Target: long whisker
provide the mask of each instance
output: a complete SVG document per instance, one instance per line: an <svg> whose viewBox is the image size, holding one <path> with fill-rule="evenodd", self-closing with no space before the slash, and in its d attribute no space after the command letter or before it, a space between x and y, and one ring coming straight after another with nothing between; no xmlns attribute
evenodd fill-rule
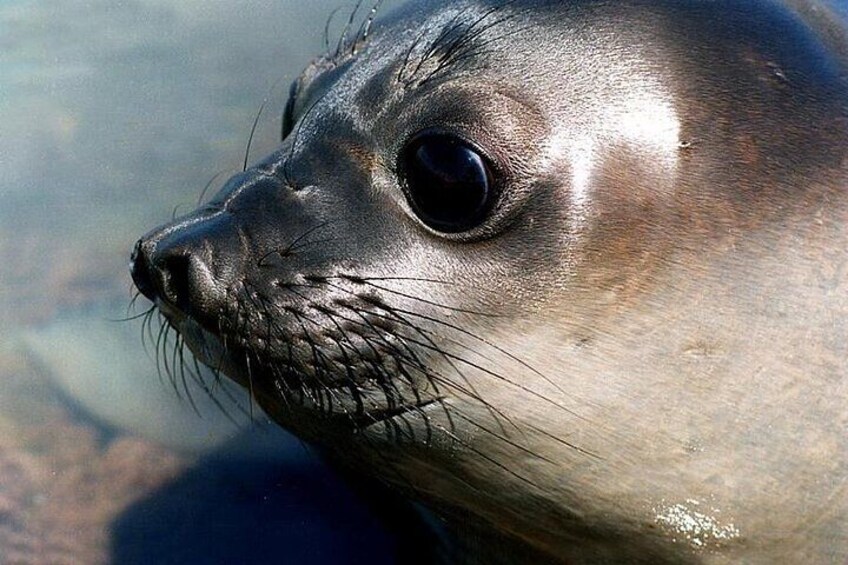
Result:
<svg viewBox="0 0 848 565"><path fill-rule="evenodd" d="M296 238L291 242L282 250L273 250L262 256L258 262L259 267L263 267L267 266L265 263L269 257L276 255L281 257L285 257L292 253L294 249L296 249L299 244L303 245L302 243L307 237L330 224L330 221L324 221L310 228Z"/></svg>
<svg viewBox="0 0 848 565"><path fill-rule="evenodd" d="M456 325L436 318L415 312L392 307L394 311L429 321L436 324L452 329L488 346L509 358L535 374L544 380L562 394L573 398L573 396L566 391L551 379L542 373L525 361L515 356L505 349L482 337Z"/></svg>
<svg viewBox="0 0 848 565"><path fill-rule="evenodd" d="M289 149L288 157L283 165L282 172L287 185L295 189L295 186L291 178L290 167L299 142L302 129L308 118L312 112L323 100L326 95L326 92L313 102L306 110L296 126Z"/></svg>
<svg viewBox="0 0 848 565"><path fill-rule="evenodd" d="M473 388L466 388L450 379L429 368L415 356L408 357L388 341L384 343L395 352L395 357L421 372L433 386L436 393L441 396L437 383L478 401L493 413L493 417L497 420L497 415L514 425L506 415L481 397ZM360 326L366 325L336 312L335 315L349 323ZM361 317L366 313L371 314L370 312L359 311L348 306L347 308ZM406 336L394 335L400 337L406 348L406 342L419 343L409 340ZM429 348L437 352L442 350L436 346ZM460 370L460 377L468 384L467 380ZM449 420L451 420L450 413L446 411ZM363 337L367 343L368 338Z"/></svg>
<svg viewBox="0 0 848 565"><path fill-rule="evenodd" d="M330 27L332 22L337 13L343 8L340 6L332 10L329 15L325 23L323 31L323 42L325 47L325 51L329 53L330 47L330 41L329 37Z"/></svg>
<svg viewBox="0 0 848 565"><path fill-rule="evenodd" d="M474 447L471 443L463 440L456 434L437 424L437 428L450 438L455 442L472 452L476 455L494 465L507 473L538 490L543 490L542 487L523 475L511 469L501 462L498 461L487 453Z"/></svg>
<svg viewBox="0 0 848 565"><path fill-rule="evenodd" d="M174 364L179 366L180 376L185 394L192 409L198 417L202 417L202 415L192 396L188 383L189 379L186 378L187 367L184 355L184 339L181 334L177 333L174 346Z"/></svg>
<svg viewBox="0 0 848 565"><path fill-rule="evenodd" d="M243 164L243 171L247 170L249 162L249 158L252 144L260 119L273 93L282 81L285 76L281 76L273 83L268 92L261 103L253 122L245 151L245 154Z"/></svg>
<svg viewBox="0 0 848 565"><path fill-rule="evenodd" d="M428 380L435 386L434 379L451 388L482 403L490 412L495 420L500 422L499 416L511 424L514 428L519 429L508 416L483 399L481 395L475 389L466 376L453 362L453 358L446 357L444 350L426 336L423 337L430 342L426 348L443 356L448 364L466 384L468 388L463 387L454 382L431 371L414 355L415 362L414 366L427 376ZM363 317L365 313L373 315L373 312L360 310L348 304L341 304L341 306L355 313L366 321L369 328L376 332L376 327ZM301 286L309 288L318 288L313 285L300 285L288 284L285 288L301 297L305 301L309 301L305 296L294 291L293 287ZM394 333L395 337L400 337L406 348L406 341L420 345L422 343ZM330 286L352 295L357 296L354 292L334 284L326 283ZM359 325L359 322L343 317L347 321ZM387 341L387 345L397 351L396 347ZM415 324L407 322L406 325L417 328Z"/></svg>
<svg viewBox="0 0 848 565"><path fill-rule="evenodd" d="M360 26L359 30L357 33L357 38L352 42L351 51L351 56L355 56L357 53L357 49L358 45L367 43L368 38L377 13L385 0L378 0L371 8L368 15Z"/></svg>
<svg viewBox="0 0 848 565"><path fill-rule="evenodd" d="M464 415L462 411L454 407L453 411L455 415L464 421L474 426L484 432L527 454L555 465L555 462L541 454L534 451L512 440L505 435L492 430L484 426L479 422Z"/></svg>
<svg viewBox="0 0 848 565"><path fill-rule="evenodd" d="M152 311L156 310L156 306L151 306L150 308L138 314L122 318L115 319L107 318L104 320L111 323L121 323L133 321L144 318Z"/></svg>
<svg viewBox="0 0 848 565"><path fill-rule="evenodd" d="M367 280L362 280L363 284L383 291L419 302L442 309L457 312L485 317L494 318L500 317L499 315L449 306L425 299L380 285L374 283Z"/></svg>
<svg viewBox="0 0 848 565"><path fill-rule="evenodd" d="M456 373L473 393L473 397L482 401L482 396L476 389L466 375L459 368L449 355L418 326L406 320L401 316L395 313L392 308L384 305L374 305L394 315L426 340L432 350L438 353ZM483 402L495 420L500 425L503 432L506 433L499 416L504 419L517 430L521 430L511 419L501 412L497 410L488 402ZM409 339L404 335L404 340Z"/></svg>
<svg viewBox="0 0 848 565"><path fill-rule="evenodd" d="M351 28L362 5L364 0L357 0L357 1L352 11L340 37L335 52L334 58L338 59L342 52Z"/></svg>
<svg viewBox="0 0 848 565"><path fill-rule="evenodd" d="M396 402L395 395L400 400L402 396L395 386L394 388L394 392L387 387L392 383L390 379L386 378L385 372L381 370L379 364L372 367L376 370L377 382L381 389L385 395L390 408L394 407ZM367 340L365 340L371 350L377 359L381 358L379 351ZM304 300L308 302L307 298L293 289L289 287L289 291L299 296ZM311 319L310 321L319 327L323 327L320 323Z"/></svg>
<svg viewBox="0 0 848 565"><path fill-rule="evenodd" d="M188 370L193 380L197 383L219 411L236 427L238 423L220 401L213 388L209 386L203 376L201 368L196 357L190 356L193 366L193 370ZM224 392L230 402L235 405L237 409L247 414L241 405L229 391L224 387L218 387L224 390ZM218 380L213 384L218 384Z"/></svg>
<svg viewBox="0 0 848 565"><path fill-rule="evenodd" d="M218 179L228 171L223 170L216 173L206 184L202 190L198 198L196 205L199 207L205 199L206 195L209 190ZM248 150L249 153L249 147Z"/></svg>
<svg viewBox="0 0 848 565"><path fill-rule="evenodd" d="M455 281L447 281L436 279L418 277L400 276L370 276L366 277L346 274L343 275L323 277L315 277L317 281L328 280L344 280L359 284L372 281L401 281L424 282L452 286L459 286Z"/></svg>
<svg viewBox="0 0 848 565"><path fill-rule="evenodd" d="M160 382L165 383L165 375L171 383L178 398L180 398L180 393L174 382L170 378L170 373L167 366L167 355L164 351L163 346L163 342L169 328L168 323L163 321L160 326L158 334L156 338L156 366Z"/></svg>
<svg viewBox="0 0 848 565"><path fill-rule="evenodd" d="M414 351L401 339L401 343L413 361L412 368L417 370L425 376L438 396L438 400L444 409L446 409L445 404L438 387L427 371L426 367L418 358ZM415 397L416 405L422 404L422 399L414 380L405 367L409 362L404 356L395 354L393 357L396 363L396 368L401 375L409 384ZM355 345L336 318L341 316L338 316L328 309L318 310L329 317L337 329L349 343L353 351L358 351ZM417 407L416 411L420 413L426 423L427 443L431 438L432 430L429 424L429 418L421 407ZM451 415L446 412L449 421L452 425ZM397 350L390 342L384 340L393 349ZM348 355L344 352L346 359Z"/></svg>

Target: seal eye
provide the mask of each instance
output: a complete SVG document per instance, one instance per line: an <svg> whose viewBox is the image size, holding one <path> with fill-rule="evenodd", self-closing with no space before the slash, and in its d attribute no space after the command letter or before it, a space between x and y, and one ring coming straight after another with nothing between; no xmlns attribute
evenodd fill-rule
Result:
<svg viewBox="0 0 848 565"><path fill-rule="evenodd" d="M416 137L407 147L401 159L401 171L405 181L407 198L412 209L422 222L436 231L447 233L458 233L467 231L482 223L492 206L494 195L491 170L487 160L475 149L455 136L436 133L428 133Z"/></svg>

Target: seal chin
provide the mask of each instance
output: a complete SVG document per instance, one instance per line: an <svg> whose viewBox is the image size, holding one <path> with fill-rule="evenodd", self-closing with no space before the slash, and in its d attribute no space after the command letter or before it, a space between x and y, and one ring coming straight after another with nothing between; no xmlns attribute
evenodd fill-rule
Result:
<svg viewBox="0 0 848 565"><path fill-rule="evenodd" d="M161 300L156 300L156 307L170 326L176 330L181 337L183 342L199 362L216 372L220 372L242 385L247 386L248 382L237 368L239 364L236 358L217 335L209 331L189 315Z"/></svg>
<svg viewBox="0 0 848 565"><path fill-rule="evenodd" d="M297 406L301 418L304 414L319 417L323 424L330 424L336 429L348 429L352 431L367 431L375 426L390 424L412 413L424 416L426 410L441 403L444 398L418 395L408 401L391 399L379 386L362 386L354 387L349 383L311 388L307 385L313 377L291 369L277 379L269 392L267 380L255 377L250 358L263 363L261 356L248 348L248 352L241 354L231 348L217 335L211 332L188 314L162 301L156 305L167 321L179 334L185 344L198 361L253 391L260 404L267 391L276 397L282 387L286 396Z"/></svg>

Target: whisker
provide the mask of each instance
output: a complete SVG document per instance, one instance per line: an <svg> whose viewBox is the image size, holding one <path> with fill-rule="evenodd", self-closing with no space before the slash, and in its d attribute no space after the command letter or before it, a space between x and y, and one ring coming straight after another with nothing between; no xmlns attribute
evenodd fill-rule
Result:
<svg viewBox="0 0 848 565"><path fill-rule="evenodd" d="M504 464L498 461L486 453L474 447L471 443L464 441L456 434L437 424L437 428L449 437L455 442L474 453L476 455L494 465L507 473L538 490L543 490L541 486L537 484L530 479L511 469Z"/></svg>
<svg viewBox="0 0 848 565"><path fill-rule="evenodd" d="M192 409L198 417L202 418L202 415L195 402L191 393L186 376L186 365L183 347L184 339L178 332L175 339L173 358L173 363L178 365L180 369L180 378L188 401Z"/></svg>
<svg viewBox="0 0 848 565"><path fill-rule="evenodd" d="M460 63L480 56L488 52L482 48L486 46L526 31L534 29L533 25L518 28L475 44L472 49L459 53L447 60L441 62L426 78L422 80L422 84L432 79L450 67L455 67ZM464 68L465 71L471 71L481 69L483 66ZM513 18L511 17L503 19L500 23Z"/></svg>
<svg viewBox="0 0 848 565"><path fill-rule="evenodd" d="M388 341L383 334L364 317L360 315L367 327L372 331L377 338L381 340L390 351L395 348L394 344ZM380 362L382 367L386 365L383 361L383 357L377 348L373 345L368 337L363 335L361 336ZM386 379L384 374L384 379L387 385L391 385L394 388L399 400L396 405L404 404L402 395L390 377ZM421 401L420 396L412 380L410 384L417 402ZM390 408L392 407L392 398L387 398Z"/></svg>
<svg viewBox="0 0 848 565"><path fill-rule="evenodd" d="M412 58L412 55L423 40L428 30L427 30L426 26L417 36L410 47L410 48L406 53L403 61L399 69L396 77L396 81L408 87L415 75L414 71L409 79L405 78L405 72L409 66Z"/></svg>
<svg viewBox="0 0 848 565"><path fill-rule="evenodd" d="M114 319L106 318L105 321L112 323L123 323L137 320L145 317L152 311L156 310L156 306L151 306L150 308L141 313L123 318Z"/></svg>
<svg viewBox="0 0 848 565"><path fill-rule="evenodd" d="M294 131L294 135L290 144L288 157L283 165L282 171L285 182L290 187L295 188L295 184L291 180L290 168L300 137L303 127L311 113L323 100L327 93L324 93L309 106L298 122Z"/></svg>
<svg viewBox="0 0 848 565"><path fill-rule="evenodd" d="M459 393L474 399L482 404L488 409L494 412L492 417L497 420L496 414L506 420L515 426L505 414L489 403L484 400L473 388L466 388L459 384L431 369L424 364L416 356L413 360L407 357L394 346L389 343L387 344L396 352L397 358L405 362L422 373L433 386L436 393L442 395L436 383L438 383ZM349 323L356 325L363 326L364 324L337 313L336 315ZM403 336L392 334L401 338L401 341L409 341L420 345L420 343ZM361 312L349 307L347 308L361 316ZM437 346L429 348L438 352L441 351ZM361 336L365 342L371 344L365 336ZM465 379L463 373L459 372L460 375L467 384L467 379ZM450 413L446 410L449 420L451 420Z"/></svg>
<svg viewBox="0 0 848 565"><path fill-rule="evenodd" d="M553 440L565 446L591 457L601 460L605 459L597 454L567 441L548 432L532 424L525 424L528 428Z"/></svg>
<svg viewBox="0 0 848 565"><path fill-rule="evenodd" d="M554 461L528 448L517 443L506 436L492 430L484 426L475 420L464 415L462 411L454 407L453 410L456 416L486 433L527 454L552 464L556 464Z"/></svg>
<svg viewBox="0 0 848 565"><path fill-rule="evenodd" d="M164 384L166 375L170 377L167 367L167 356L163 352L163 344L162 343L169 327L168 323L163 321L160 325L160 329L156 338L156 362L157 372L159 376L159 380ZM174 387L178 398L180 397L178 390ZM163 376L163 368L165 373ZM163 359L163 354L166 357ZM172 386L174 384L171 380Z"/></svg>
<svg viewBox="0 0 848 565"><path fill-rule="evenodd" d="M248 351L244 351L245 366L247 371L249 398L250 398L249 405L249 417L252 422L254 419L254 396L255 392L254 387L254 380L251 362L250 361L250 355Z"/></svg>
<svg viewBox="0 0 848 565"><path fill-rule="evenodd" d="M576 413L570 409L522 384L514 381L502 375L457 355L445 351L437 347L434 347L427 343L418 341L407 337L409 341L424 348L432 350L452 359L476 369L496 379L512 386L520 390L568 413L580 419L585 419L584 417Z"/></svg>
<svg viewBox="0 0 848 565"><path fill-rule="evenodd" d="M206 184L202 190L199 196L197 201L196 206L200 206L204 200L208 191L219 178L227 172L225 169L216 173Z"/></svg>
<svg viewBox="0 0 848 565"><path fill-rule="evenodd" d="M498 415L518 429L511 419L482 398L464 374L449 358L445 357L446 361L467 385L468 390L447 378L439 375L431 370L415 356L415 367L426 376L438 393L438 389L435 385L433 379L478 401L488 409L496 421L500 422ZM308 298L294 290L292 286L301 286L311 288L319 288L312 285L287 285L286 289L308 302ZM362 317L365 312L373 316L373 312L359 310L350 305L340 305ZM444 351L431 339L431 345L427 348L445 356ZM328 282L327 285L356 296L354 292ZM402 336L398 334L393 334L404 342L409 341L420 345L421 343L410 339L406 336ZM359 325L363 325L346 317L340 316L347 321ZM367 325L375 332L376 328L366 319ZM386 342L389 347L397 351L396 347L389 342ZM407 326L418 327L408 322ZM429 339L426 335L424 339Z"/></svg>
<svg viewBox="0 0 848 565"><path fill-rule="evenodd" d="M473 46L474 41L487 31L513 18L517 14L510 14L491 22L485 22L493 15L504 10L518 0L507 0L501 4L491 7L470 24L466 24L459 18L465 16L465 12L460 12L452 18L421 58L412 74L407 80L408 85L418 76L425 64L437 56L438 62L435 69L426 76L418 80L419 85L426 83L455 62L455 54ZM451 37L458 34L458 36L451 39Z"/></svg>
<svg viewBox="0 0 848 565"><path fill-rule="evenodd" d="M401 316L394 312L391 307L383 306L377 306L382 308L391 314L393 314L426 340L434 351L438 353L448 364L472 392L474 398L482 402L501 428L504 433L507 433L498 416L504 419L517 430L520 430L516 424L508 417L500 411L496 410L490 403L484 401L482 396L473 385L464 372L461 371L448 354L417 325L406 320ZM405 335L404 340L409 339Z"/></svg>
<svg viewBox="0 0 848 565"><path fill-rule="evenodd" d="M324 277L320 278L331 280L335 279L346 280L355 283L361 283L373 281L400 281L423 282L453 286L459 286L456 282L434 279L418 277L384 276L373 276L365 277L346 274L336 276Z"/></svg>
<svg viewBox="0 0 848 565"><path fill-rule="evenodd" d="M487 345L532 371L554 387L564 395L572 398L574 397L565 391L551 379L540 372L524 361L491 342L457 326L431 317L400 309L386 304L382 302L360 297L367 302L390 313L393 311L399 316L398 312L408 313L462 333ZM582 420L586 420L586 418L565 406L521 384L511 380L463 357L445 352L440 347L427 344L427 347L492 376L539 398L557 407ZM381 286L366 282L365 284L396 294L415 299L413 296L391 290ZM328 282L327 285L349 294L358 295L352 291L341 286ZM413 324L401 316L402 320L408 323L410 327L417 328L417 325ZM433 305L438 304L421 299L422 302ZM413 343L424 345L417 342Z"/></svg>
<svg viewBox="0 0 848 565"><path fill-rule="evenodd" d="M395 406L395 399L392 391L387 388L390 385L394 386L391 382L391 380L386 378L385 372L380 369L376 364L373 368L376 370L377 382L381 389L385 395L390 408ZM378 360L382 357L379 352L364 336L361 335ZM307 298L293 289L287 289L291 292L302 298L304 301L309 302ZM309 319L309 321L320 328L323 328L322 324L314 320ZM402 396L395 386L395 392L398 398L402 400ZM298 316L296 311L294 315ZM293 308L291 311L294 312Z"/></svg>
<svg viewBox="0 0 848 565"><path fill-rule="evenodd" d="M330 43L329 34L330 28L332 21L337 14L343 7L339 6L332 10L329 15L325 23L323 31L323 42L325 47L325 51L329 53L330 47Z"/></svg>
<svg viewBox="0 0 848 565"><path fill-rule="evenodd" d="M273 93L285 77L286 76L281 76L273 83L261 104L253 121L245 152L242 171L248 170L249 158L252 144L258 125L264 110L268 103Z"/></svg>
<svg viewBox="0 0 848 565"><path fill-rule="evenodd" d="M433 317L410 311L392 307L393 310L418 318L424 319L433 323L452 329L490 347L529 370L544 380L562 394L571 398L575 397L566 391L550 378L545 375L525 361L487 339L482 337L456 325Z"/></svg>
<svg viewBox="0 0 848 565"><path fill-rule="evenodd" d="M320 373L320 369L329 367L331 362L312 338L302 321L301 315L295 312L293 312L304 331L312 351L316 376ZM323 383L319 377L319 383L323 386L329 397L336 399L341 409L351 422L356 423L357 419L346 407L344 401L340 399L336 391L326 383ZM360 406L362 406L361 399L353 381L346 384L351 391L356 391L353 395L357 400L357 414L365 415L363 407L363 412L358 412ZM304 315L303 318L320 327L324 326ZM391 394L389 390L383 389L384 394L389 398ZM328 408L329 413L332 413L332 404ZM375 421L373 417L367 416L373 421ZM391 407L391 400L389 404Z"/></svg>
<svg viewBox="0 0 848 565"><path fill-rule="evenodd" d="M460 19L466 14L462 11L456 13L445 27L421 57L417 65L410 76L410 81L416 77L425 63L431 59L441 44L453 33L461 27Z"/></svg>
<svg viewBox="0 0 848 565"><path fill-rule="evenodd" d="M270 257L274 255L278 255L281 257L287 257L305 238L330 224L330 221L324 221L310 228L296 238L281 251L277 250L270 251L261 257L258 263L259 267L265 267L265 261Z"/></svg>
<svg viewBox="0 0 848 565"><path fill-rule="evenodd" d="M356 405L355 414L359 417L365 414L365 409L361 393L356 384L352 366L352 360L348 354L346 349L338 339L330 338L336 344L344 362L344 367L346 372L348 389ZM349 340L341 328L336 324L337 327L344 337Z"/></svg>
<svg viewBox="0 0 848 565"><path fill-rule="evenodd" d="M201 388L207 396L213 403L218 410L222 413L227 420L231 422L234 426L238 426L238 423L220 401L213 388L209 386L203 376L201 368L196 358L191 354L191 360L193 364L194 371L189 371L192 378ZM246 414L241 405L229 391L224 387L219 387L222 389L229 400L236 408Z"/></svg>
<svg viewBox="0 0 848 565"><path fill-rule="evenodd" d="M357 0L355 5L344 28L336 48L334 58L339 59L351 28L362 5L364 0Z"/></svg>
<svg viewBox="0 0 848 565"><path fill-rule="evenodd" d="M350 52L351 56L355 56L357 53L357 49L358 45L366 43L372 26L378 11L384 0L378 0L371 8L367 17L363 21L352 43Z"/></svg>
<svg viewBox="0 0 848 565"><path fill-rule="evenodd" d="M385 0L378 0L373 6L370 11L368 18L366 18L365 23L361 30L361 42L363 43L367 42L369 36L373 25L377 15Z"/></svg>
<svg viewBox="0 0 848 565"><path fill-rule="evenodd" d="M406 320L402 320L406 325L414 330L430 343L429 349L436 352L442 356L449 365L465 383L471 392L466 394L482 403L488 409L495 420L499 423L504 433L507 433L497 416L499 415L518 430L520 430L512 420L504 414L493 407L490 403L486 402L475 388L467 377L457 366L441 347L437 344L420 328L415 324ZM350 290L335 284L327 282L326 284L331 287L352 295L358 297L356 293ZM365 300L370 304L391 313L393 308L382 303L376 303L370 300ZM361 310L355 308L351 305L343 305L342 306L356 313L365 319ZM408 340L408 337L402 335L402 340ZM366 322L373 328L373 326L366 318ZM402 317L395 313L395 316Z"/></svg>
<svg viewBox="0 0 848 565"><path fill-rule="evenodd" d="M166 323L163 318L160 312L157 310L151 313L142 323L141 334L143 347L149 358L155 361L160 383L164 384L158 364L158 351L156 339L154 335L154 315L160 325Z"/></svg>
<svg viewBox="0 0 848 565"><path fill-rule="evenodd" d="M500 317L499 315L475 311L456 307L452 307L396 290L380 285L374 283L367 280L363 280L362 284L399 296L442 309L457 312L492 318L496 318Z"/></svg>
<svg viewBox="0 0 848 565"><path fill-rule="evenodd" d="M134 310L137 303L141 296L141 292L137 290L133 283L130 281L130 290L132 297L129 302L126 309L125 316L130 316L130 312Z"/></svg>

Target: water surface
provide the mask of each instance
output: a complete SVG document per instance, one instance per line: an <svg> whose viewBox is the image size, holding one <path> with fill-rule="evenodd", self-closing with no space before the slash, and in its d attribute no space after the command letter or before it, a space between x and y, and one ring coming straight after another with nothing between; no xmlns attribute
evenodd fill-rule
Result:
<svg viewBox="0 0 848 565"><path fill-rule="evenodd" d="M225 417L199 390L193 390L197 411L190 407L184 390L158 377L154 358L142 349L139 322L123 322L132 293L126 266L132 243L148 229L194 206L205 184L218 174L217 183L241 168L252 123L264 98L270 98L253 143L252 159L274 148L288 85L310 58L323 50L323 24L334 8L342 8L330 35L335 38L352 5L338 0L233 2L143 0L59 2L0 0L0 385L0 562L41 563L224 562L325 563L388 562L392 541L379 529L369 509L301 444L269 423L239 390Z"/></svg>

